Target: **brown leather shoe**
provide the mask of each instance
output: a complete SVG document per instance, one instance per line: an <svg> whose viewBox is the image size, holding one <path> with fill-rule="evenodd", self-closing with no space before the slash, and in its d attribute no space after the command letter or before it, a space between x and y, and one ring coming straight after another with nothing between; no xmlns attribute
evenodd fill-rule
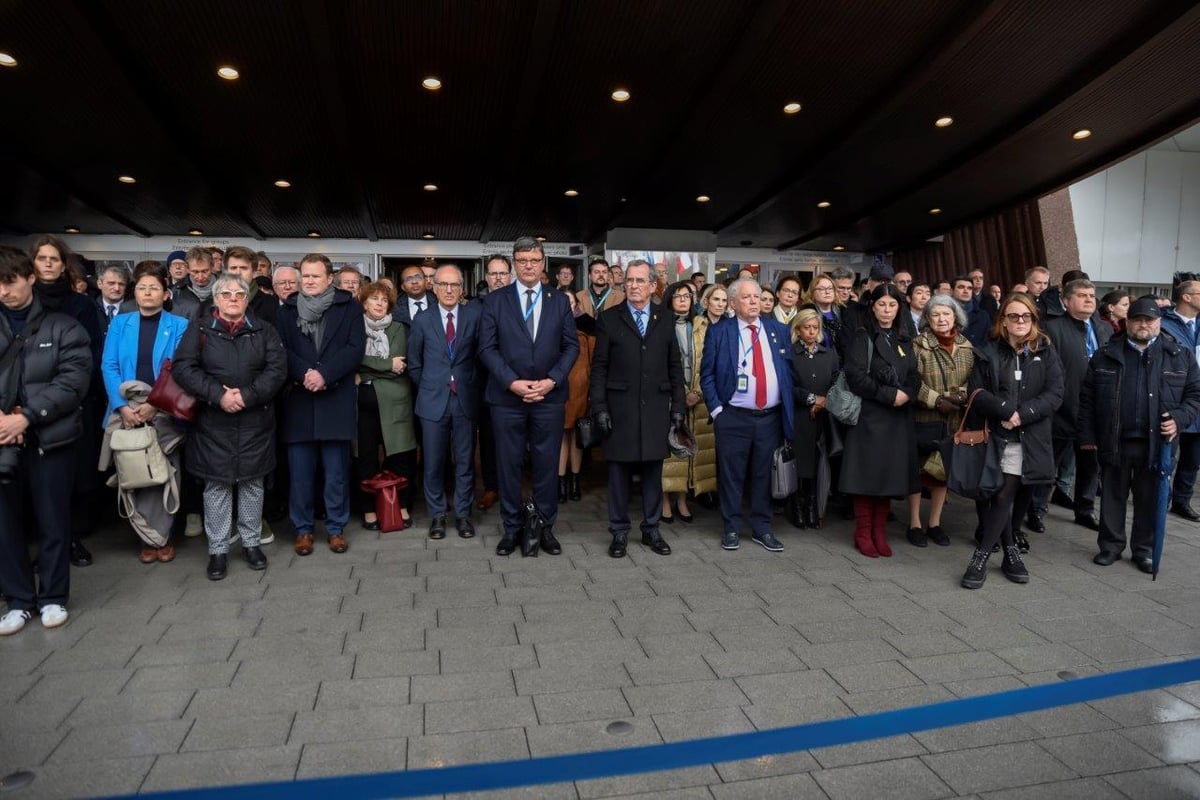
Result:
<svg viewBox="0 0 1200 800"><path fill-rule="evenodd" d="M485 490L477 505L480 510L487 511L497 503L499 499L498 492L493 490Z"/></svg>
<svg viewBox="0 0 1200 800"><path fill-rule="evenodd" d="M148 564L155 563L158 559L158 549L151 546L143 546L138 559L144 564Z"/></svg>
<svg viewBox="0 0 1200 800"><path fill-rule="evenodd" d="M333 535L329 537L329 547L332 552L337 553L343 553L347 551L348 545L344 537L343 535Z"/></svg>
<svg viewBox="0 0 1200 800"><path fill-rule="evenodd" d="M304 556L310 555L313 551L313 534L299 534L296 538L294 548L297 555Z"/></svg>
<svg viewBox="0 0 1200 800"><path fill-rule="evenodd" d="M166 563L174 560L176 556L175 547L171 544L167 544L157 550L157 559L159 562Z"/></svg>

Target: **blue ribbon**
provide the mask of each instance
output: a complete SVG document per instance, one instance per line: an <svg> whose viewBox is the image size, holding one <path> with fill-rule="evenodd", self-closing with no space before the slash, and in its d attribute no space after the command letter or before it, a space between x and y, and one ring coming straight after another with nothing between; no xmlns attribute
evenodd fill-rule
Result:
<svg viewBox="0 0 1200 800"><path fill-rule="evenodd" d="M142 794L138 798L238 800L242 798L314 798L393 798L500 789L661 771L841 745L987 720L1166 687L1200 679L1200 658L1177 662L866 715L769 730L663 744L490 763L417 770Z"/></svg>

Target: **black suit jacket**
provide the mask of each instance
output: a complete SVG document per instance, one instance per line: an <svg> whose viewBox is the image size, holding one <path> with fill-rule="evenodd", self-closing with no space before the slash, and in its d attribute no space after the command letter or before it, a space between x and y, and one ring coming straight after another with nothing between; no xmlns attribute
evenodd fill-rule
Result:
<svg viewBox="0 0 1200 800"><path fill-rule="evenodd" d="M513 407L524 407L524 401L508 389L517 379L538 380L549 378L557 385L541 402L554 405L564 405L568 394L567 377L580 351L569 300L563 293L546 286L542 287L540 319L535 340L530 337L517 293L517 283L488 294L483 300L479 345L480 357L489 373L484 402Z"/></svg>
<svg viewBox="0 0 1200 800"><path fill-rule="evenodd" d="M409 298L407 294L401 292L397 300L396 306L393 312L393 320L398 321L410 326L412 325L412 319L409 312ZM438 304L435 294L432 292L426 292L424 299L424 311L434 307Z"/></svg>

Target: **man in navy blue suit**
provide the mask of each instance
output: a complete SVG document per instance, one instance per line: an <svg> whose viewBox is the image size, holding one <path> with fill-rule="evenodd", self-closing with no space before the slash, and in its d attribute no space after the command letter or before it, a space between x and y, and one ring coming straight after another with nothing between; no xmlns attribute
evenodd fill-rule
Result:
<svg viewBox="0 0 1200 800"><path fill-rule="evenodd" d="M415 413L421 420L424 461L424 493L431 520L429 534L432 539L445 538L447 506L443 479L448 451L455 463L454 513L459 537L474 538L475 530L469 518L474 493L474 426L478 411L478 389L476 383L476 355L479 329L480 307L478 303L460 304L465 277L458 266L447 264L436 269L434 290L437 300L432 310L420 313L413 319L408 341L408 371L417 388Z"/></svg>
<svg viewBox="0 0 1200 800"><path fill-rule="evenodd" d="M749 467L751 503L750 522L753 541L773 552L783 551L783 546L769 530L772 513L770 487L771 463L774 450L793 437L793 365L788 327L768 317L760 317L761 287L751 279L738 279L729 288L729 303L736 316L710 327L705 340L701 366L701 389L713 420L716 443L720 505L724 522L723 549L738 550L743 520L741 509L744 485Z"/></svg>
<svg viewBox="0 0 1200 800"><path fill-rule="evenodd" d="M557 464L564 425L564 405L568 394L567 377L580 352L569 298L540 282L546 262L543 246L533 237L521 237L514 242L513 259L517 281L484 297L479 342L480 357L489 373L484 400L490 406L496 441L501 500L502 532L496 554L510 555L526 523L521 504L521 464L527 446L531 455L532 501L545 521L540 541L526 536L521 542L522 556L536 556L539 545L550 555L559 555L562 547L552 533L558 506Z"/></svg>

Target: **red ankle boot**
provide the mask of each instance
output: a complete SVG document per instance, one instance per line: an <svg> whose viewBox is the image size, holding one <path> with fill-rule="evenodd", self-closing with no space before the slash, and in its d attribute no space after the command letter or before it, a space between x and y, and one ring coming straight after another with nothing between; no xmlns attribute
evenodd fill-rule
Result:
<svg viewBox="0 0 1200 800"><path fill-rule="evenodd" d="M879 499L872 510L872 538L874 547L880 556L891 557L892 551L887 541L887 532L886 528L890 505L886 499Z"/></svg>
<svg viewBox="0 0 1200 800"><path fill-rule="evenodd" d="M870 558L877 558L879 554L872 539L872 509L868 497L855 496L853 500L853 506L855 518L854 543L859 552Z"/></svg>

